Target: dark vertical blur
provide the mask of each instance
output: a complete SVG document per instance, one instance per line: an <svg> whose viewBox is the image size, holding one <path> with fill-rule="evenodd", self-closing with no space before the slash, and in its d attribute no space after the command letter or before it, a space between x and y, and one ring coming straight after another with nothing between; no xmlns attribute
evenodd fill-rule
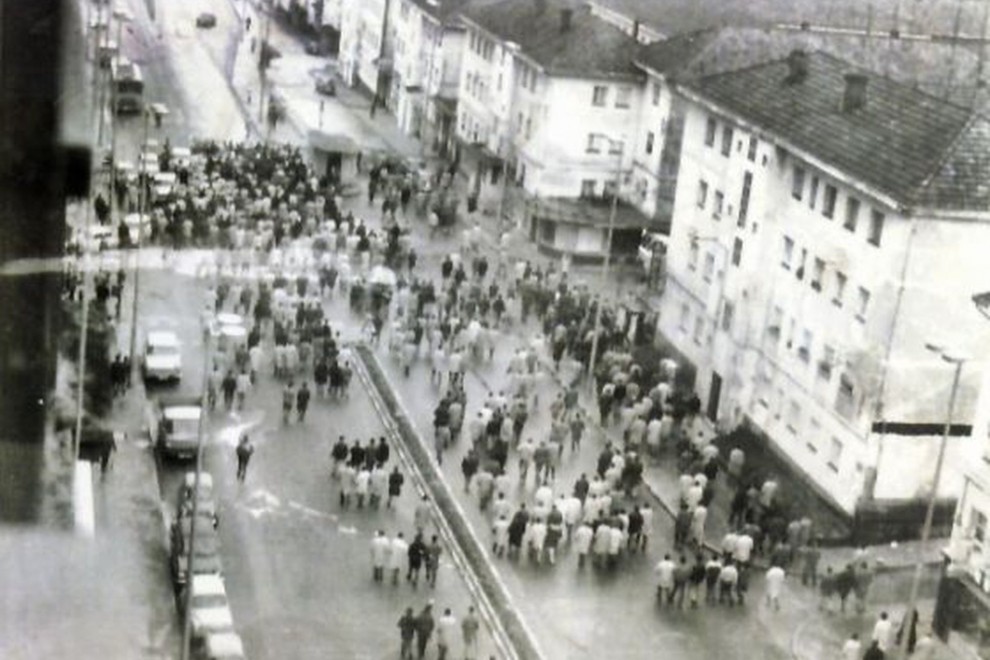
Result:
<svg viewBox="0 0 990 660"><path fill-rule="evenodd" d="M63 12L61 0L0 1L0 265L7 274L16 260L60 256L64 242L66 186L66 153L58 143L58 128ZM0 275L0 521L37 521L42 495L43 444L46 424L45 404L54 383L57 331L56 324L60 278L57 269L40 266L28 274Z"/></svg>

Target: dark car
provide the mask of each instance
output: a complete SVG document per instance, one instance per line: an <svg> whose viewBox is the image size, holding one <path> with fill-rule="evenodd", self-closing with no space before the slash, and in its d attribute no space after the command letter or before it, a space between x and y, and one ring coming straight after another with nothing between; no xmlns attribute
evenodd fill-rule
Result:
<svg viewBox="0 0 990 660"><path fill-rule="evenodd" d="M215 15L209 12L205 12L198 15L196 19L196 27L209 29L215 27L217 23L217 19Z"/></svg>
<svg viewBox="0 0 990 660"><path fill-rule="evenodd" d="M336 85L333 79L326 77L321 78L317 79L315 86L316 91L321 95L330 96L336 96Z"/></svg>
<svg viewBox="0 0 990 660"><path fill-rule="evenodd" d="M220 540L211 520L205 517L197 517L195 524L196 531L193 558L193 568L196 575L206 574L221 575L223 571L220 556ZM184 586L188 579L188 553L190 536L193 524L190 516L174 521L171 528L171 568L174 582L177 588Z"/></svg>

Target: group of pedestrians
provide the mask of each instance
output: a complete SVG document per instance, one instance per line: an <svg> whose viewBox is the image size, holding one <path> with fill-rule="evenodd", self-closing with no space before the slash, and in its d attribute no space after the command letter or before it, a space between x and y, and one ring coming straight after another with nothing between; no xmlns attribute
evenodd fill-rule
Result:
<svg viewBox="0 0 990 660"><path fill-rule="evenodd" d="M453 649L459 646L460 651L459 657L465 660L474 660L478 658L480 622L473 606L469 607L459 622L450 608L445 608L440 616L436 617L433 610L435 602L432 598L419 612L415 614L413 607L407 607L397 624L400 636L400 660L424 659L430 640L435 634L438 660L445 660L453 653Z"/></svg>

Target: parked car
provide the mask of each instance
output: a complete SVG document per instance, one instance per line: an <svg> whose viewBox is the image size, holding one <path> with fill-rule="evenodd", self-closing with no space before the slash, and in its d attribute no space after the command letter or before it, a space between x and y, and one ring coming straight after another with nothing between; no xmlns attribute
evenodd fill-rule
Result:
<svg viewBox="0 0 990 660"><path fill-rule="evenodd" d="M174 332L165 330L149 331L145 343L144 353L142 359L142 373L146 382L155 381L178 382L181 378L182 367L181 346L178 338Z"/></svg>
<svg viewBox="0 0 990 660"><path fill-rule="evenodd" d="M203 12L198 15L196 19L196 27L199 28L210 29L215 27L217 23L216 17L213 13L207 12Z"/></svg>
<svg viewBox="0 0 990 660"><path fill-rule="evenodd" d="M315 88L318 93L325 96L336 96L336 85L334 80L328 77L321 77L316 80Z"/></svg>
<svg viewBox="0 0 990 660"><path fill-rule="evenodd" d="M236 633L230 632L226 632L207 635L203 643L202 651L200 657L204 660L244 660L245 658L242 640Z"/></svg>
<svg viewBox="0 0 990 660"><path fill-rule="evenodd" d="M222 575L222 562L220 556L220 540L216 531L208 520L197 517L194 526L191 518L178 519L173 522L171 530L171 567L174 584L179 592L189 581L189 550L192 531L195 527L195 535L193 551L193 575L209 575L218 576Z"/></svg>
<svg viewBox="0 0 990 660"><path fill-rule="evenodd" d="M191 585L189 608L193 636L201 638L209 634L227 632L232 631L233 621L223 579L217 575L195 575L187 586ZM185 607L185 599L180 601Z"/></svg>
<svg viewBox="0 0 990 660"><path fill-rule="evenodd" d="M197 450L200 417L202 413L199 399L186 396L176 396L172 397L162 397L149 407L148 421L149 435L152 442L164 456L182 458L194 458Z"/></svg>
<svg viewBox="0 0 990 660"><path fill-rule="evenodd" d="M219 524L219 518L213 492L213 484L212 475L203 471L200 476L200 481L198 487L198 502L196 506L197 517L209 518L215 529ZM185 474L184 481L179 490L176 510L178 518L191 517L193 508L193 496L195 481L195 472L190 471Z"/></svg>

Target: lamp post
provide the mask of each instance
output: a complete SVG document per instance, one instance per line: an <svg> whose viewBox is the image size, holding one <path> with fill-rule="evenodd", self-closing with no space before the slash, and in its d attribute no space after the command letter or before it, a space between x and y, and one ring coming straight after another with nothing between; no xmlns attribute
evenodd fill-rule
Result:
<svg viewBox="0 0 990 660"><path fill-rule="evenodd" d="M146 212L148 181L146 175L146 160L144 156L144 150L148 140L149 124L149 118L154 115L157 128L163 116L168 114L167 107L159 103L152 103L143 108L143 136L139 154L139 172L138 176L139 192L138 218L134 254L133 290L131 322L129 345L129 358L131 362L131 372L128 376L129 379L137 367L136 352L137 324L139 304L140 272L140 254L142 245L144 224Z"/></svg>
<svg viewBox="0 0 990 660"><path fill-rule="evenodd" d="M598 350L602 311L603 306L602 293L606 285L611 262L612 242L617 211L618 200L621 181L621 174L624 146L624 142L603 134L591 134L598 138L606 139L610 145L610 152L612 146L618 144L616 163L616 185L612 197L605 246L605 252L601 274L601 290L598 297L595 316L593 335L588 367L588 377L590 385L594 390L594 373Z"/></svg>
<svg viewBox="0 0 990 660"><path fill-rule="evenodd" d="M926 343L925 348L938 355L942 360L955 366L946 416L933 475L933 480L920 540L922 552L929 542L938 490L957 396L962 368L968 358L948 350L943 346L933 343ZM913 622L913 614L915 610L924 566L924 553L920 552L916 563L905 614L902 620L902 633L897 656L905 660L909 657L908 646L910 635L910 627Z"/></svg>

